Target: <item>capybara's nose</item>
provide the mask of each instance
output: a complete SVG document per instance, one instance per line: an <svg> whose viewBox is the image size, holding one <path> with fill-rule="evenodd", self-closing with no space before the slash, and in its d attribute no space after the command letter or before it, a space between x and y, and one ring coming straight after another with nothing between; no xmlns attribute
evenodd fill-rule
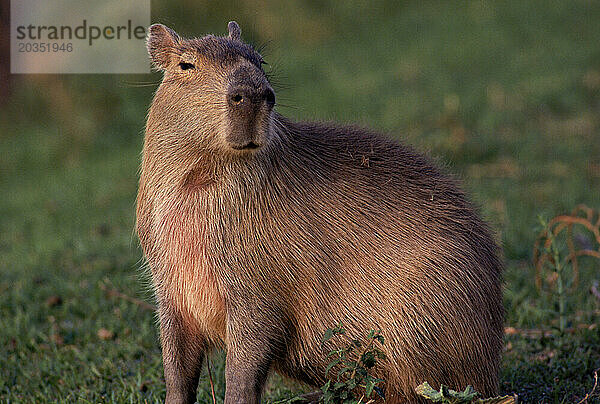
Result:
<svg viewBox="0 0 600 404"><path fill-rule="evenodd" d="M227 97L229 105L234 108L249 108L252 104L254 105L259 104L264 102L271 109L275 104L275 95L272 89L268 86L257 88L252 88L245 86L237 86L230 89Z"/></svg>

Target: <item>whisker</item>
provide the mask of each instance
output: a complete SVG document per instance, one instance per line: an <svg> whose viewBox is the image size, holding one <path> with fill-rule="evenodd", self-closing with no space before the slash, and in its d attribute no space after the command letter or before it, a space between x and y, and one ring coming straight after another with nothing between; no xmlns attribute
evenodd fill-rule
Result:
<svg viewBox="0 0 600 404"><path fill-rule="evenodd" d="M295 110L299 110L301 109L297 106L289 104L285 104L277 103L277 105L278 107L294 109Z"/></svg>
<svg viewBox="0 0 600 404"><path fill-rule="evenodd" d="M126 88L133 87L149 87L156 86L160 84L160 81L156 82L131 82L125 81L120 83L123 87L128 87Z"/></svg>

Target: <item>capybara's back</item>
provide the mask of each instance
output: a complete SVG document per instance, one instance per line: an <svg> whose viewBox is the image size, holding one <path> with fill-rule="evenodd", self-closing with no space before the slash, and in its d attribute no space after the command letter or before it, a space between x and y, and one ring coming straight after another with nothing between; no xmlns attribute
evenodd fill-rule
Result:
<svg viewBox="0 0 600 404"><path fill-rule="evenodd" d="M484 395L496 394L502 334L501 264L496 246L488 230L453 179L438 170L430 160L406 146L364 129L327 124L291 122L273 111L274 94L261 68L262 57L240 40L239 27L230 22L230 36L185 40L164 26L152 26L148 47L156 65L165 71L165 78L156 95L148 118L138 204L138 232L153 275L159 308L168 402L193 402L203 354L214 345L227 348L225 403L257 403L270 368L317 387L324 383L328 348L320 345L324 331L342 321L348 335L358 338L370 329L382 330L386 357L374 370L383 380L387 403L419 402L413 388L425 381L438 388L441 383L458 390L470 385Z"/></svg>

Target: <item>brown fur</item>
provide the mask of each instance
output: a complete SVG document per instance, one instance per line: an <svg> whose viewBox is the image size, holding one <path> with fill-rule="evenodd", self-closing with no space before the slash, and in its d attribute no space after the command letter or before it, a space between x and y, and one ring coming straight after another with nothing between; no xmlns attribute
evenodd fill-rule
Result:
<svg viewBox="0 0 600 404"><path fill-rule="evenodd" d="M230 36L185 40L159 24L151 27L148 46L155 65L166 73L151 106L147 123L137 209L137 231L152 273L158 302L168 403L193 402L204 352L217 345L227 348L225 403L257 403L270 368L315 386L324 383L328 349L319 345L324 331L342 321L351 337L363 335L369 328L382 329L387 357L376 370L384 380L387 403L417 402L413 387L425 381L436 387L443 383L459 390L470 384L486 396L496 393L502 334L501 261L488 230L453 179L439 171L430 160L410 148L363 129L319 123L294 123L272 111L272 90L261 67L262 57L239 39L239 26L230 24ZM194 68L181 69L181 62L193 64Z"/></svg>

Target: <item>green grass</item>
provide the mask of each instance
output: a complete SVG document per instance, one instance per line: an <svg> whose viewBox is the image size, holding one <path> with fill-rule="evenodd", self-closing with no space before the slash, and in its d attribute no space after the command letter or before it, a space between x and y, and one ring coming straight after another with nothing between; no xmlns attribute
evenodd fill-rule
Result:
<svg viewBox="0 0 600 404"><path fill-rule="evenodd" d="M228 19L238 19L246 39L268 45L264 56L274 70L280 112L296 118L357 122L386 132L431 153L464 179L466 187L492 225L504 247L506 324L521 329L550 329L556 326L555 302L535 289L531 256L539 214L550 216L570 211L579 202L599 209L600 205L600 3L584 1L416 2L345 5L337 2L294 2L285 6L275 2L224 4L154 1L153 20L166 23L187 35L225 31ZM130 83L158 81L161 76L16 76L14 92L0 115L0 402L156 402L165 396L154 314L128 301L107 296L99 285L108 282L125 294L152 302L148 281L140 269L141 254L133 230L137 174L145 114L155 86L139 87ZM502 393L516 392L527 402L575 402L593 387L593 371L600 366L600 331L599 327L568 334L560 347L554 338L527 338L517 335L507 336L501 383ZM597 279L600 262L584 261L580 289L569 296L569 326L598 323L599 303L587 293L593 279ZM268 384L267 400L287 397L298 387L277 377ZM223 397L223 359L218 353L213 362L217 395ZM202 376L198 401L209 401L208 377ZM114 339L103 340L97 336L101 327L114 332ZM61 296L62 305L46 304L50 296Z"/></svg>

